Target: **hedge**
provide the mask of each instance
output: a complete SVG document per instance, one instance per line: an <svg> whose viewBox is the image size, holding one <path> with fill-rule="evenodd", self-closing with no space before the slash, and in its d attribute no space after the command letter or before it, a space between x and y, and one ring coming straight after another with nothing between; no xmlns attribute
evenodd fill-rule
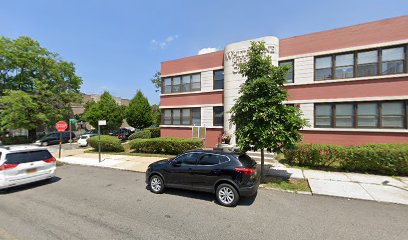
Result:
<svg viewBox="0 0 408 240"><path fill-rule="evenodd" d="M194 139L178 138L174 138L160 137L162 138L140 139L135 139L130 141L130 148L135 152L146 153L150 153L171 154L176 155L184 152L190 150L201 148L203 147L203 140Z"/></svg>
<svg viewBox="0 0 408 240"><path fill-rule="evenodd" d="M139 131L134 133L130 135L128 139L131 140L139 138L146 139L151 138L151 132L147 130L142 130L144 131Z"/></svg>
<svg viewBox="0 0 408 240"><path fill-rule="evenodd" d="M408 175L408 144L373 144L357 146L341 146L322 144L299 144L294 147L295 148L284 150L285 159L289 164L319 168L336 168L346 171L375 173L389 175Z"/></svg>
<svg viewBox="0 0 408 240"><path fill-rule="evenodd" d="M150 131L151 133L151 138L156 138L160 137L160 128L145 128L144 130Z"/></svg>
<svg viewBox="0 0 408 240"><path fill-rule="evenodd" d="M23 144L31 143L35 141L35 139L28 138L25 136L16 136L14 137L0 137L0 141L5 145Z"/></svg>
<svg viewBox="0 0 408 240"><path fill-rule="evenodd" d="M105 135L101 135L100 137L101 149L102 152L120 152L124 151L124 149L121 143L121 140L116 137L112 136ZM98 150L99 136L96 136L89 138L87 141L91 147L95 149L96 150Z"/></svg>

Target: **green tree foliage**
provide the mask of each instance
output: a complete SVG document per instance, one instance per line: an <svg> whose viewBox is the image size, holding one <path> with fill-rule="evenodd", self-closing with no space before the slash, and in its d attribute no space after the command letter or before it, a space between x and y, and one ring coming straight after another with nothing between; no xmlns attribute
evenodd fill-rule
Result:
<svg viewBox="0 0 408 240"><path fill-rule="evenodd" d="M70 104L81 101L81 96L79 90L82 83L81 78L76 75L74 64L70 62L63 61L57 53L53 53L44 48L36 41L28 37L20 37L14 40L0 36L0 96L7 96L7 90L17 90L30 94L26 96L31 98L32 103L36 106L32 114L38 116L42 114L43 116L35 122L36 126L46 126L50 127L54 125L56 121L66 119L72 114Z"/></svg>
<svg viewBox="0 0 408 240"><path fill-rule="evenodd" d="M152 121L155 126L159 126L161 123L161 112L158 105L156 104L155 104L151 106L152 116Z"/></svg>
<svg viewBox="0 0 408 240"><path fill-rule="evenodd" d="M157 89L154 91L159 92L161 89L161 75L160 71L157 71L153 76L151 79L151 81L155 87Z"/></svg>
<svg viewBox="0 0 408 240"><path fill-rule="evenodd" d="M24 128L29 130L36 129L38 125L40 125L47 120L47 116L39 111L39 106L31 97L28 93L18 90L8 90L4 92L5 95L0 98L0 105L3 108L0 112L0 129L13 129Z"/></svg>
<svg viewBox="0 0 408 240"><path fill-rule="evenodd" d="M283 147L294 145L302 139L299 130L306 125L306 122L301 116L300 110L293 106L283 104L283 101L287 100L288 94L283 85L286 81L284 76L287 72L287 67L281 67L273 66L270 56L267 56L267 50L263 42L252 42L248 54L248 61L240 65L240 73L247 79L240 89L240 96L235 103L231 110L232 116L231 120L237 127L235 133L238 140L237 144L242 150L246 151L252 149L256 150L261 149L261 169L263 169L264 161L263 153L265 149L276 152L280 152Z"/></svg>
<svg viewBox="0 0 408 240"><path fill-rule="evenodd" d="M147 98L146 98L140 90L138 90L134 98L130 101L125 113L127 123L131 126L137 129L142 129L148 127L152 125L152 114L150 105Z"/></svg>
<svg viewBox="0 0 408 240"><path fill-rule="evenodd" d="M99 101L97 102L92 101L86 104L85 111L83 115L83 119L90 123L93 127L97 128L99 120L106 120L107 124L106 126L101 127L101 131L104 133L112 132L120 127L123 121L123 117L124 115L122 106L118 105L115 100L109 93L110 92L105 91L101 96Z"/></svg>

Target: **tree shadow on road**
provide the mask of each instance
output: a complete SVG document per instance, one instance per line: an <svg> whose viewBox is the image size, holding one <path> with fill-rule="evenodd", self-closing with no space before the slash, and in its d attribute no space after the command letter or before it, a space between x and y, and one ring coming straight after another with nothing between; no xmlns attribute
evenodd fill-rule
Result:
<svg viewBox="0 0 408 240"><path fill-rule="evenodd" d="M56 176L49 179L43 180L36 182L26 184L18 186L12 187L5 189L0 190L0 195L10 194L18 192L36 188L39 187L55 183L61 180L61 178Z"/></svg>
<svg viewBox="0 0 408 240"><path fill-rule="evenodd" d="M218 204L215 198L215 195L210 193L195 191L191 190L187 190L170 188L166 188L165 192L163 194L175 195L177 196L195 199L205 201L213 202ZM249 206L253 204L256 198L257 194L253 195L255 196L247 197L241 197L237 205L238 206ZM150 190L149 186L146 186L146 189L150 191Z"/></svg>

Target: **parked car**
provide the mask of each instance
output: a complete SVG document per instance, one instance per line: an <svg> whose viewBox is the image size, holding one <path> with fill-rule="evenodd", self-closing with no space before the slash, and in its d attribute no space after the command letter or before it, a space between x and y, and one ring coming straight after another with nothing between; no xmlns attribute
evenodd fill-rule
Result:
<svg viewBox="0 0 408 240"><path fill-rule="evenodd" d="M111 136L115 136L124 141L125 140L127 140L132 133L133 133L135 132L131 130L126 128L121 128L117 130L116 130L111 133L108 134Z"/></svg>
<svg viewBox="0 0 408 240"><path fill-rule="evenodd" d="M44 146L55 144L58 144L60 139L60 134L59 132L55 132L47 135L36 141L35 143L39 145ZM61 135L62 143L66 143L70 141L70 140L73 141L76 137L75 133L71 132L71 139L70 136L70 132L62 132L62 137Z"/></svg>
<svg viewBox="0 0 408 240"><path fill-rule="evenodd" d="M38 147L16 147L12 148L6 147L0 147L0 189L2 189L24 184L42 180L49 179L55 176L56 166L56 160L46 148Z"/></svg>
<svg viewBox="0 0 408 240"><path fill-rule="evenodd" d="M245 197L255 195L259 186L260 176L258 173L256 161L255 161L245 154L230 153L213 151L199 150L195 150L181 154L174 158L160 161L150 164L146 172L146 183L150 188L153 193L163 193L166 188L177 188L215 193L216 199L221 205L228 206L235 206L238 202L240 197Z"/></svg>
<svg viewBox="0 0 408 240"><path fill-rule="evenodd" d="M88 139L94 136L99 136L96 134L84 134L80 136L78 140L78 145L82 147L87 147L88 145L87 139Z"/></svg>

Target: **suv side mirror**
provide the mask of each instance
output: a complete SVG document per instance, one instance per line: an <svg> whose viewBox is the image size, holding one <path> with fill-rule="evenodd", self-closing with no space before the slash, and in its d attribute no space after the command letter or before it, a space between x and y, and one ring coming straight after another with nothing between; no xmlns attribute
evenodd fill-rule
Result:
<svg viewBox="0 0 408 240"><path fill-rule="evenodd" d="M181 165L181 161L176 161L178 160L174 161L170 164L174 167L180 167Z"/></svg>

